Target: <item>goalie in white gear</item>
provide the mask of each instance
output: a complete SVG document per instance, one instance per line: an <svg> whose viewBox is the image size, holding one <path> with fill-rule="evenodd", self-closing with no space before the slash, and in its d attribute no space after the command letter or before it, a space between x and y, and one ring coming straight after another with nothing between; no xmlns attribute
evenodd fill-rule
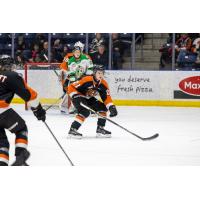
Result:
<svg viewBox="0 0 200 200"><path fill-rule="evenodd" d="M63 86L65 89L67 85L68 87L69 82L72 81L72 82L76 80L77 79L71 80L70 80L69 73L71 71L69 68L69 61L76 53L75 54L74 51L71 53L69 53L65 56L63 61L60 66L61 70L60 77L60 83L61 81ZM72 113L74 112L74 108L72 103L67 94L62 98L62 99L59 106L62 113ZM92 67L93 65L91 59L89 55L83 53L84 48L84 44L79 41L74 44L74 50L76 49L80 49L80 56L75 60L82 60L81 57L85 57L87 61L86 62L90 61L88 62L91 63L86 65L90 66L89 65ZM78 65L80 65L80 66L84 63L82 63Z"/></svg>

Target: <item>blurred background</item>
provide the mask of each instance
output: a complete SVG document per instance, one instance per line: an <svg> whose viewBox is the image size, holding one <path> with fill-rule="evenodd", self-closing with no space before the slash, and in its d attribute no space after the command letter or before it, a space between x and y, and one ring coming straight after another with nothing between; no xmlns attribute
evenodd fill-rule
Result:
<svg viewBox="0 0 200 200"><path fill-rule="evenodd" d="M8 54L15 58L19 68L23 68L24 63L61 63L66 54L72 51L75 43L79 41L84 44L84 52L90 55L94 64L103 64L107 70L185 70L200 70L200 55L199 51L200 37L200 33L0 33L0 54Z"/></svg>

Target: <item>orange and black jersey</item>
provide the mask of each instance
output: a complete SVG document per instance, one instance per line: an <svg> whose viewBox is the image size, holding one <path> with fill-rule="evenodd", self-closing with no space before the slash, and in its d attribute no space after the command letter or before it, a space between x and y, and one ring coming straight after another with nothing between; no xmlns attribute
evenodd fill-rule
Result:
<svg viewBox="0 0 200 200"><path fill-rule="evenodd" d="M26 84L24 80L18 73L11 71L1 71L0 74L0 108L4 108L8 107L12 100L15 94L16 94L20 97L25 101L33 100L36 99L37 95L37 92L35 91Z"/></svg>
<svg viewBox="0 0 200 200"><path fill-rule="evenodd" d="M112 98L111 99L109 88L107 83L104 79L98 82L95 81L93 76L91 74L90 76L86 76L81 79L80 80L73 83L68 86L67 90L70 97L77 94L82 95L88 98L91 98L87 95L88 93L88 91L93 90L99 93L100 96L102 100L106 106L107 108L111 105L113 105Z"/></svg>

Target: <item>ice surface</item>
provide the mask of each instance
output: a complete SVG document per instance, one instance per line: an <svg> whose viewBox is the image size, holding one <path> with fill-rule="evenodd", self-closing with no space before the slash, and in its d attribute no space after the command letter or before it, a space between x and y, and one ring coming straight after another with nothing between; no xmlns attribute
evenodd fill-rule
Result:
<svg viewBox="0 0 200 200"><path fill-rule="evenodd" d="M147 137L159 132L159 137L153 140L147 141L142 141L109 122L106 125L106 129L112 131L112 138L96 138L96 127L97 117L89 117L79 130L85 137L80 140L67 138L67 133L71 124L74 120L74 116L63 115L57 110L53 109L47 110L47 123L54 133L60 143L76 166L90 166L94 165L98 166L102 165L107 166L112 165L116 166L143 165L200 165L200 108L150 107L134 107L118 106L118 116L111 119L140 136ZM23 105L15 105L11 106L25 119L29 130L29 148L31 156L28 162L31 166L69 166L70 164L46 127L42 122L37 120L33 115L31 111L25 111ZM13 160L14 148L14 136L7 132L11 146L10 154L12 163Z"/></svg>

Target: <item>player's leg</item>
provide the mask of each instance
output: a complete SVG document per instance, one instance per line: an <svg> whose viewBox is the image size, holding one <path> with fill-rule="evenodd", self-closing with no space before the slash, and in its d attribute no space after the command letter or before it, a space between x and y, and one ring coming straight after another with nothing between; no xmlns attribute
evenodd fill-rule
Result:
<svg viewBox="0 0 200 200"><path fill-rule="evenodd" d="M75 100L73 102L75 107L77 111L77 113L75 117L75 119L71 125L70 130L68 133L69 137L78 138L82 138L82 134L78 132L78 130L81 126L82 124L89 115L90 113L89 111L80 105L81 102L83 102L81 103L87 104L87 99L84 99L80 102L81 101Z"/></svg>
<svg viewBox="0 0 200 200"><path fill-rule="evenodd" d="M9 144L4 128L0 128L0 166L8 166L9 162Z"/></svg>
<svg viewBox="0 0 200 200"><path fill-rule="evenodd" d="M110 138L111 136L111 132L104 129L106 123L106 119L102 118L103 117L98 116L97 127L96 134L97 132L97 137L103 137ZM94 110L100 113L101 115L106 117L108 109L107 111L107 109L105 105L101 102L95 98L91 98L90 103L88 105Z"/></svg>
<svg viewBox="0 0 200 200"><path fill-rule="evenodd" d="M16 159L14 163L12 165L16 166L25 165L26 160L29 158L30 154L28 150L27 151L28 139L28 132L27 127L24 120L12 109L9 109L3 113L5 122L4 123L4 127L16 135L15 144L15 153Z"/></svg>

